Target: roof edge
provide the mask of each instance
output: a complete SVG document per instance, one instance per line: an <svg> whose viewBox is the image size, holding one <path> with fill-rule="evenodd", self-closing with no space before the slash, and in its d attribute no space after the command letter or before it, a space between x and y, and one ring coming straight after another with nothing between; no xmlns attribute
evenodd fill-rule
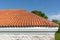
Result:
<svg viewBox="0 0 60 40"><path fill-rule="evenodd" d="M58 30L58 27L9 27L5 28L7 27L3 28L4 27L0 28L0 31L54 31L54 32Z"/></svg>

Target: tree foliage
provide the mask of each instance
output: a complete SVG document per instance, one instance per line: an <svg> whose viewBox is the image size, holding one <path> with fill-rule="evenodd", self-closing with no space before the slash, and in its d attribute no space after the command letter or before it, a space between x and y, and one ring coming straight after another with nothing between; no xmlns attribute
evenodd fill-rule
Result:
<svg viewBox="0 0 60 40"><path fill-rule="evenodd" d="M46 14L42 12L37 10L33 10L32 13L33 13L46 19L47 19L49 18L45 15Z"/></svg>
<svg viewBox="0 0 60 40"><path fill-rule="evenodd" d="M54 22L58 24L59 26L59 28L57 32L59 32L60 34L60 21L55 19L53 19L52 22Z"/></svg>
<svg viewBox="0 0 60 40"><path fill-rule="evenodd" d="M58 24L59 24L59 21L55 19L52 19L52 22L54 22Z"/></svg>

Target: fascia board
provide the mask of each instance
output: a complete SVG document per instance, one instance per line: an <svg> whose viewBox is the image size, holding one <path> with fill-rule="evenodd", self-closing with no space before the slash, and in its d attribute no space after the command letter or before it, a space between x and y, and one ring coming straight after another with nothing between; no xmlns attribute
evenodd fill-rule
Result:
<svg viewBox="0 0 60 40"><path fill-rule="evenodd" d="M58 27L2 27L1 26L0 31L57 31L58 29Z"/></svg>

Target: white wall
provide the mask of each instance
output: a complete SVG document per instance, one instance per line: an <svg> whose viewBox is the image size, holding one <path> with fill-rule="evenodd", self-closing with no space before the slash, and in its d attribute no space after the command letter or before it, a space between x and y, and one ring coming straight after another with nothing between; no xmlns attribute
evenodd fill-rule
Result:
<svg viewBox="0 0 60 40"><path fill-rule="evenodd" d="M55 33L58 29L58 27L27 27L29 28L25 27L25 28L20 27L14 28L15 27L10 28L12 27L8 28L9 27L5 28L0 28L0 40L54 40L54 37Z"/></svg>

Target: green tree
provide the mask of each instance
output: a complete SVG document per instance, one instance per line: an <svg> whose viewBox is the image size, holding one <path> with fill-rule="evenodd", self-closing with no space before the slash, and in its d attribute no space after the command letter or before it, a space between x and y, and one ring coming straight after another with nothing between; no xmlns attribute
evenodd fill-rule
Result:
<svg viewBox="0 0 60 40"><path fill-rule="evenodd" d="M37 10L33 10L32 13L33 13L46 19L47 19L49 18L45 15L46 14L42 12Z"/></svg>
<svg viewBox="0 0 60 40"><path fill-rule="evenodd" d="M52 19L52 22L54 22L58 24L59 24L59 21L55 19Z"/></svg>
<svg viewBox="0 0 60 40"><path fill-rule="evenodd" d="M60 21L55 19L52 19L52 22L54 22L58 24L59 26L59 28L57 32L59 32L60 34Z"/></svg>

